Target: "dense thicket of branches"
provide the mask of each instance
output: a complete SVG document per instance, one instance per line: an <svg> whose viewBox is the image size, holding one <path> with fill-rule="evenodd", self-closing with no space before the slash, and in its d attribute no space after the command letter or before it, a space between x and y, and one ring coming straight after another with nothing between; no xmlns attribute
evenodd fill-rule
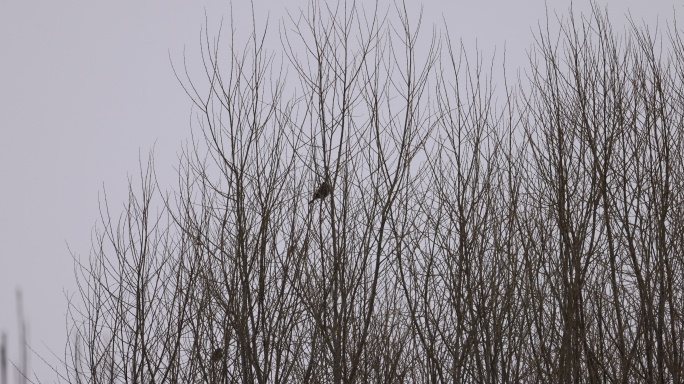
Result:
<svg viewBox="0 0 684 384"><path fill-rule="evenodd" d="M264 49L265 34L255 31L245 46L232 36L214 39L205 34L202 53L206 77L179 69L179 79L195 105L194 138L181 158L177 188L160 193L151 165L141 176L141 187L132 187L127 208L117 220L103 204L103 222L88 263L77 265L84 304L71 306L72 342L68 349L71 382L176 382L180 383L287 382L541 382L684 382L684 172L682 140L684 125L684 44L676 27L662 40L647 29L633 25L617 36L602 10L561 23L559 35L541 29L530 55L530 65L514 86L493 82L493 72L446 37L422 37L402 9L385 19L345 4L333 9L313 5L307 10L281 24L282 52L275 54ZM333 189L331 195L308 204L314 192L327 177Z"/></svg>

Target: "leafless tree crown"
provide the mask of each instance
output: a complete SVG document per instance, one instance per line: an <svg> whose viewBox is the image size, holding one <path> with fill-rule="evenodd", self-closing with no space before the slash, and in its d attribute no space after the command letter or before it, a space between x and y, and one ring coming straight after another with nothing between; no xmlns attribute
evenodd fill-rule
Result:
<svg viewBox="0 0 684 384"><path fill-rule="evenodd" d="M157 186L151 163L142 173L121 216L111 215L105 199L90 259L76 265L82 303L70 305L71 343L67 349L68 380L73 382L194 383L400 383L506 382L511 383L684 383L684 171L682 143L684 128L684 42L676 24L663 36L635 24L616 35L602 9L561 23L558 35L542 29L536 34L529 65L515 84L493 82L495 67L469 55L447 35L419 33L420 19L399 7L388 12L363 10L348 2L331 8L313 1L309 8L280 23L281 51L267 50L267 31L254 30L245 45L231 32L202 37L202 74L174 64L178 79L194 104L193 136L178 166L178 185L165 193Z"/></svg>

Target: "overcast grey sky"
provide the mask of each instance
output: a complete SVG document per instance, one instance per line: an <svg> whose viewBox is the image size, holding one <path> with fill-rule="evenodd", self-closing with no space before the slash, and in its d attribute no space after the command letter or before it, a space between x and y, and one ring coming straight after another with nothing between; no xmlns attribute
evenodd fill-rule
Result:
<svg viewBox="0 0 684 384"><path fill-rule="evenodd" d="M43 343L62 357L66 338L66 294L75 292L71 252L85 260L89 255L92 226L98 221L98 196L105 187L113 213L117 215L126 196L127 178L137 174L139 154L145 159L150 149L155 146L157 172L172 187L177 154L189 133L190 102L173 76L169 56L179 63L184 49L190 61L199 59L199 33L207 14L210 30L216 32L222 15L227 26L230 6L228 1L42 1L4 0L0 2L0 329L8 334L11 358L16 361L18 352L15 288L23 289L25 313L29 322L31 346L55 364ZM531 30L546 17L545 1L476 0L424 1L425 22L441 24L443 14L453 38L462 38L467 46L476 43L487 54L506 45L510 71L523 64L532 40ZM600 6L608 5L615 27L623 26L628 8L633 17L652 26L672 20L673 9L682 10L683 0L597 1ZM270 10L271 32L277 32L277 21L283 14L285 2L292 13L307 5L307 0L286 1L255 0L257 23L263 25ZM234 1L236 28L251 28L250 6L247 1ZM31 356L32 368L44 380L52 381L54 376L36 356ZM547 0L548 11L566 15L569 1ZM574 2L576 12L589 10L588 0Z"/></svg>

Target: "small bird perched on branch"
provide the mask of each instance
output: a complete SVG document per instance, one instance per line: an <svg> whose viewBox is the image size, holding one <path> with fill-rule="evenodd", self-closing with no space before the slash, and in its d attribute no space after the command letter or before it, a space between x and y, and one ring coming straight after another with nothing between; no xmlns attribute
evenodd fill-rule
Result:
<svg viewBox="0 0 684 384"><path fill-rule="evenodd" d="M223 355L223 350L222 348L218 348L213 351L213 352L210 359L211 363L215 363L220 361L222 359Z"/></svg>
<svg viewBox="0 0 684 384"><path fill-rule="evenodd" d="M329 195L330 195L332 189L330 185L327 180L322 183L314 193L313 195L313 199L308 203L311 204L316 200L319 199L323 199Z"/></svg>

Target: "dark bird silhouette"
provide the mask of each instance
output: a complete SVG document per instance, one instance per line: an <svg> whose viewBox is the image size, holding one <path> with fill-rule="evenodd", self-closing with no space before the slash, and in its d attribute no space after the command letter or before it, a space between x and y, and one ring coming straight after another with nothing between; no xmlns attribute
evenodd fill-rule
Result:
<svg viewBox="0 0 684 384"><path fill-rule="evenodd" d="M329 195L330 195L332 189L328 181L324 181L313 194L313 199L308 203L311 204L316 200L319 199L323 199Z"/></svg>
<svg viewBox="0 0 684 384"><path fill-rule="evenodd" d="M211 363L216 363L220 361L223 357L223 350L222 348L218 348L213 351L213 352L210 359Z"/></svg>

